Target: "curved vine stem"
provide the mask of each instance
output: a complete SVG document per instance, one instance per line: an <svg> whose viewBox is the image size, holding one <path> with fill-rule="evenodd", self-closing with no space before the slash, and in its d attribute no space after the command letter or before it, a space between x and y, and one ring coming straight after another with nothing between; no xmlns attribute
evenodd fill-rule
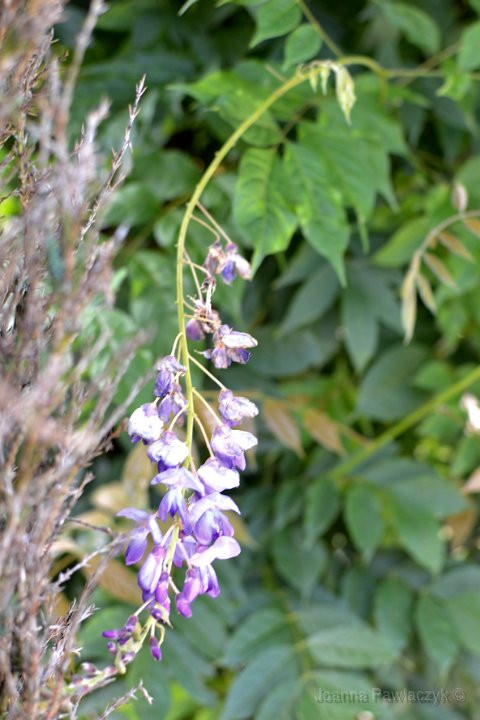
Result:
<svg viewBox="0 0 480 720"><path fill-rule="evenodd" d="M333 41L316 18L304 0L295 0L298 6L313 29L317 32L324 42L334 55L338 57L342 55L342 52L338 45Z"/></svg>
<svg viewBox="0 0 480 720"><path fill-rule="evenodd" d="M183 265L187 232L195 210L198 205L203 192L227 155L249 128L280 98L290 90L308 80L312 73L303 72L298 73L280 86L263 101L252 114L247 117L230 136L224 144L217 152L198 183L187 205L180 228L177 246L176 287L177 295L176 299L182 361L185 368L185 385L187 404L187 419L186 442L190 450L192 446L194 419L194 408L193 387L191 375L187 336L185 330L184 290ZM313 72L320 73L320 68L315 68Z"/></svg>
<svg viewBox="0 0 480 720"><path fill-rule="evenodd" d="M198 183L187 205L181 223L177 246L176 286L177 294L177 308L180 337L180 349L183 363L185 367L185 379L187 406L187 419L186 442L191 452L194 421L194 397L190 366L191 361L200 366L202 370L212 377L210 373L189 354L185 325L183 265L187 232L196 207L201 207L199 201L205 189L225 158L239 140L276 101L291 90L321 72L321 65L299 71L270 94L236 129L217 152ZM438 395L385 432L375 441L352 456L333 470L331 476L338 477L349 472L393 439L414 425L439 404L450 398L480 378L480 369L476 369L460 382ZM384 81L396 77L420 77L433 74L431 70L421 68L402 70L384 68L374 60L365 56L347 56L338 61L342 65L361 65L370 69ZM304 3L300 0L299 4L303 10Z"/></svg>
<svg viewBox="0 0 480 720"><path fill-rule="evenodd" d="M480 379L480 367L476 367L456 383L436 395L380 435L368 445L360 449L343 462L333 468L328 474L331 479L339 479L346 476L361 464L377 453L382 448L418 423L440 405L454 398Z"/></svg>

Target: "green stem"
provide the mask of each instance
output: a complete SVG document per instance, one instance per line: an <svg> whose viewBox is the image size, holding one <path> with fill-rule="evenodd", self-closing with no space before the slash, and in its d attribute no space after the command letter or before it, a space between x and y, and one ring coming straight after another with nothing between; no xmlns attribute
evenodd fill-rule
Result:
<svg viewBox="0 0 480 720"><path fill-rule="evenodd" d="M187 232L195 209L198 204L204 190L227 155L243 135L276 101L290 90L309 79L309 74L302 72L291 78L271 93L269 97L261 103L253 113L245 119L231 135L217 153L200 180L187 205L180 228L177 249L176 283L177 301L177 310L182 360L186 370L185 375L185 383L187 406L187 419L186 442L190 450L192 446L194 415L193 390L187 339L185 329L183 262ZM320 72L317 68L313 72Z"/></svg>
<svg viewBox="0 0 480 720"><path fill-rule="evenodd" d="M342 55L342 52L338 45L332 40L316 18L304 0L296 0L298 6L311 26L320 36L332 53L338 57Z"/></svg>
<svg viewBox="0 0 480 720"><path fill-rule="evenodd" d="M187 205L180 228L177 249L176 286L177 296L177 309L182 361L186 369L185 376L187 407L187 422L186 441L190 451L192 446L194 418L194 402L189 353L185 327L183 264L187 232L195 210L205 189L225 158L248 129L280 98L292 89L310 79L312 72L319 73L322 67L314 67L306 71L301 71L281 85L264 100L251 115L246 118L230 136L217 152L198 183ZM331 473L331 477L338 477L347 473L393 439L418 422L440 403L449 399L480 378L480 367L461 381L437 396L402 420L384 433L375 441L335 468ZM408 70L386 70L374 60L365 56L350 56L342 59L341 64L346 65L359 64L368 67L383 79L407 75L419 75L428 74L418 69ZM297 0L305 13L305 6L302 0Z"/></svg>
<svg viewBox="0 0 480 720"><path fill-rule="evenodd" d="M363 447L346 460L335 467L328 474L330 478L335 479L345 476L376 453L383 447L419 422L440 405L452 399L480 379L480 367L477 367L460 380L445 390L439 393L383 433L367 446Z"/></svg>

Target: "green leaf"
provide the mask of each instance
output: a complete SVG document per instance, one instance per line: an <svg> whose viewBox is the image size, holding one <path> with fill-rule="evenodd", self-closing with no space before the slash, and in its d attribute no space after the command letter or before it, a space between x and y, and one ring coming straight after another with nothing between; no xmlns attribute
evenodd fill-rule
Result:
<svg viewBox="0 0 480 720"><path fill-rule="evenodd" d="M477 587L475 592L462 593L448 598L446 604L457 633L462 645L469 651L480 656L480 592Z"/></svg>
<svg viewBox="0 0 480 720"><path fill-rule="evenodd" d="M395 27L402 31L410 42L428 54L437 52L440 46L441 40L439 29L434 20L422 10L411 5L401 2L391 2L387 1L381 3L382 8L389 22Z"/></svg>
<svg viewBox="0 0 480 720"><path fill-rule="evenodd" d="M382 507L378 497L374 491L365 484L357 484L348 490L345 505L345 517L348 529L355 544L366 557L370 558L381 542L384 532L384 523L382 513Z"/></svg>
<svg viewBox="0 0 480 720"><path fill-rule="evenodd" d="M468 26L463 32L460 41L460 48L458 58L458 64L460 68L465 71L470 71L480 67L480 56L479 52L480 38L480 20Z"/></svg>
<svg viewBox="0 0 480 720"><path fill-rule="evenodd" d="M331 263L338 275L341 282L345 282L343 256L349 240L349 229L343 208L341 194L330 184L328 171L321 153L299 144L289 143L286 148L285 157L285 168L290 178L292 196L299 221L308 242Z"/></svg>
<svg viewBox="0 0 480 720"><path fill-rule="evenodd" d="M330 358L336 347L336 342L333 336L333 323L324 321L321 328L314 328L292 333L288 338L289 347L295 348L295 352L288 352L285 339L276 337L276 328L259 329L255 334L259 344L255 350L249 365L255 372L266 378L279 377L287 377L303 371L310 367L318 367Z"/></svg>
<svg viewBox="0 0 480 720"><path fill-rule="evenodd" d="M393 527L397 534L399 542L412 557L424 568L435 574L439 572L443 566L445 550L444 543L440 536L440 525L431 513L417 506L414 496L407 499L400 499L392 494L387 496L389 514Z"/></svg>
<svg viewBox="0 0 480 720"><path fill-rule="evenodd" d="M181 686L200 702L209 705L214 701L214 693L206 687L205 680L214 673L214 669L197 651L193 649L190 643L184 636L178 633L166 633L163 648L164 659L162 661Z"/></svg>
<svg viewBox="0 0 480 720"><path fill-rule="evenodd" d="M286 250L296 226L296 220L284 191L285 184L283 178L282 166L275 149L257 149L251 148L244 153L240 165L234 200L234 215L236 223L245 234L255 249L252 263L255 270L266 255Z"/></svg>
<svg viewBox="0 0 480 720"><path fill-rule="evenodd" d="M200 176L199 168L187 154L176 150L166 150L154 154L150 152L143 154L136 154L134 168L131 178L140 183L156 198L160 201L168 201L183 195L188 196L193 190Z"/></svg>
<svg viewBox="0 0 480 720"><path fill-rule="evenodd" d="M368 218L374 207L376 194L381 193L391 203L396 204L391 185L388 155L379 141L366 134L358 131L354 123L353 128L329 122L328 125L322 117L320 123L302 122L299 127L299 137L302 145L321 155L327 168L331 182L342 191L344 204L355 208L362 219Z"/></svg>
<svg viewBox="0 0 480 720"><path fill-rule="evenodd" d="M417 629L427 656L435 663L442 675L447 673L454 661L458 653L459 647L457 636L457 632L443 603L429 594L421 594L416 607L415 618Z"/></svg>
<svg viewBox="0 0 480 720"><path fill-rule="evenodd" d="M294 0L265 0L255 11L256 22L257 26L256 31L250 43L250 47L254 47L264 40L284 35L295 29L301 20L302 14L300 9Z"/></svg>
<svg viewBox="0 0 480 720"><path fill-rule="evenodd" d="M159 210L158 199L142 183L136 182L131 182L126 185L115 192L106 214L104 221L104 226L117 225L124 223L130 226L136 226L145 224L152 221L155 217Z"/></svg>
<svg viewBox="0 0 480 720"><path fill-rule="evenodd" d="M416 408L425 397L423 393L412 387L412 379L427 355L427 351L423 348L416 346L396 346L384 352L366 374L360 386L357 402L357 410L368 417L380 420L390 421L404 416Z"/></svg>
<svg viewBox="0 0 480 720"><path fill-rule="evenodd" d="M336 599L335 604L324 603L319 605L311 605L305 609L300 609L297 613L298 622L305 634L312 635L321 630L328 629L340 626L348 626L361 624L360 618Z"/></svg>
<svg viewBox="0 0 480 720"><path fill-rule="evenodd" d="M435 581L431 588L432 593L441 598L448 598L453 597L459 594L468 594L480 588L480 568L476 565L462 563L445 573Z"/></svg>
<svg viewBox="0 0 480 720"><path fill-rule="evenodd" d="M229 667L254 657L266 647L272 644L278 645L279 642L287 644L291 638L290 630L286 622L285 614L275 608L266 608L257 611L245 618L228 641L225 652L224 661Z"/></svg>
<svg viewBox="0 0 480 720"><path fill-rule="evenodd" d="M309 485L306 492L305 505L304 525L305 543L308 548L312 548L317 540L330 526L339 512L340 500L339 492L336 484L332 481L325 477L320 477Z"/></svg>
<svg viewBox="0 0 480 720"><path fill-rule="evenodd" d="M195 614L190 618L179 617L176 621L176 627L187 636L192 645L203 655L213 660L218 658L223 651L227 637L224 622L217 608L205 598L201 598L196 604L195 609Z"/></svg>
<svg viewBox="0 0 480 720"><path fill-rule="evenodd" d="M288 260L290 261L274 284L275 289L279 289L293 285L308 279L316 269L320 270L325 264L324 260L320 257L310 245L302 243L295 254Z"/></svg>
<svg viewBox="0 0 480 720"><path fill-rule="evenodd" d="M309 686L304 686L299 695L295 707L295 712L294 716L295 720L318 720L319 714L319 709L318 702L315 693L309 682Z"/></svg>
<svg viewBox="0 0 480 720"><path fill-rule="evenodd" d="M337 277L330 266L325 264L304 283L295 294L287 310L285 318L279 328L279 337L284 335L307 325L321 318L332 306L338 293L339 285Z"/></svg>
<svg viewBox="0 0 480 720"><path fill-rule="evenodd" d="M383 636L368 627L360 625L359 626L339 627L323 630L307 639L307 644L314 658L323 665L350 668L374 668L392 662L396 657L397 653Z"/></svg>
<svg viewBox="0 0 480 720"><path fill-rule="evenodd" d="M274 521L273 526L275 530L281 530L289 523L297 519L302 512L303 508L302 496L299 492L299 487L297 479L283 483L275 495L273 506L274 512ZM278 411L274 404L272 411ZM265 402L262 408L265 415Z"/></svg>
<svg viewBox="0 0 480 720"><path fill-rule="evenodd" d="M242 671L234 680L229 690L222 715L220 720L242 720L256 715L255 711L262 699L275 687L292 680L298 675L298 664L294 647L278 645L259 652L256 656Z"/></svg>
<svg viewBox="0 0 480 720"><path fill-rule="evenodd" d="M337 670L325 670L313 672L311 683L314 689L313 696L316 706L315 711L309 716L313 720L363 720L368 720L371 716L383 720L392 720L393 714L385 703L379 712L379 705L372 683L367 681L362 674ZM297 720L306 720L303 715L299 715Z"/></svg>
<svg viewBox="0 0 480 720"><path fill-rule="evenodd" d="M295 29L288 37L285 43L283 69L286 70L295 65L312 59L319 51L322 44L322 40L319 34L310 24L304 23Z"/></svg>
<svg viewBox="0 0 480 720"><path fill-rule="evenodd" d="M256 720L291 720L292 716L292 709L302 683L298 680L293 680L275 687L265 698L261 704L255 716Z"/></svg>
<svg viewBox="0 0 480 720"><path fill-rule="evenodd" d="M381 81L372 73L363 73L355 76L355 83L357 98L355 106L353 123L351 128L345 126L342 113L335 99L327 97L322 105L322 116L325 128L341 128L352 136L366 138L375 142L377 146L390 153L402 155L406 154L407 150L403 134L403 129L399 122L393 117L381 91Z"/></svg>
<svg viewBox="0 0 480 720"><path fill-rule="evenodd" d="M383 267L398 267L409 261L412 255L418 248L425 238L431 228L431 220L427 217L423 217L404 223L401 227L379 251L375 254L374 259L376 264Z"/></svg>
<svg viewBox="0 0 480 720"><path fill-rule="evenodd" d="M130 0L117 0L116 3L108 7L108 11L102 14L99 18L96 26L103 31L121 32L130 30L139 12L145 9L145 2L141 0L136 7L132 6Z"/></svg>
<svg viewBox="0 0 480 720"><path fill-rule="evenodd" d="M189 94L204 104L211 105L213 110L219 113L220 117L232 127L236 129L241 122L252 114L270 93L270 87L264 82L265 70L257 63L249 63L250 74L231 71L215 71L203 77L195 83L176 85L177 88ZM275 120L270 111L265 111L252 127L247 130L242 137L244 141L262 147L281 142L283 137Z"/></svg>
<svg viewBox="0 0 480 720"><path fill-rule="evenodd" d="M378 342L378 327L377 320L368 303L368 298L362 290L361 286L355 283L354 278L352 283L348 284L342 296L341 315L341 322L345 329L345 339L347 350L355 368L359 372L363 370L365 366L375 353Z"/></svg>
<svg viewBox="0 0 480 720"><path fill-rule="evenodd" d="M273 540L273 555L275 566L282 578L298 591L304 597L308 597L317 583L319 578L326 568L327 560L327 553L323 543L318 542L313 548L303 548L292 530L284 530L275 534Z"/></svg>
<svg viewBox="0 0 480 720"><path fill-rule="evenodd" d="M382 324L400 334L402 330L399 303L391 287L393 280L391 271L379 269L364 261L352 260L347 263L347 286L354 287L361 296L367 310Z"/></svg>
<svg viewBox="0 0 480 720"><path fill-rule="evenodd" d="M240 123L256 111L261 100L257 93L254 94L234 85L233 92L223 95L218 99L214 109L218 111L221 117L228 122L231 127L236 129ZM277 124L270 112L266 110L258 119L243 135L242 139L246 142L259 147L270 146L283 140L281 133Z"/></svg>
<svg viewBox="0 0 480 720"><path fill-rule="evenodd" d="M414 497L417 506L429 512L439 519L461 512L467 508L468 504L460 490L450 481L438 475L434 472L428 475L423 475L421 466L419 468L419 473L416 477L408 479L400 476L395 485L390 488L390 492L397 497L406 501Z"/></svg>
<svg viewBox="0 0 480 720"><path fill-rule="evenodd" d="M379 584L375 597L374 613L375 623L379 631L386 637L399 652L404 650L409 641L409 637L411 633L411 620L412 592L405 584L396 578L390 577Z"/></svg>

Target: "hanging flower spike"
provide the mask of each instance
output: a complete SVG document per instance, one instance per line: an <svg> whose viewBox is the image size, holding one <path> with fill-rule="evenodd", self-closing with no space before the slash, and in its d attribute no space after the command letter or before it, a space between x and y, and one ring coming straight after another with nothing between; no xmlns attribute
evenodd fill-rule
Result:
<svg viewBox="0 0 480 720"><path fill-rule="evenodd" d="M238 487L240 480L239 470L245 469L245 452L258 444L253 433L233 429L243 421L259 414L255 404L225 388L220 392L218 422L209 441L204 428L203 433L210 456L196 468L191 449L194 418L203 427L194 411L187 339L195 342L212 334L214 347L202 353L218 368L227 368L234 362L246 364L257 341L247 333L237 331L222 323L219 313L212 306L212 296L216 287L216 275L229 285L236 276L246 279L250 277L250 265L239 253L235 242L216 240L209 249L203 266L206 276L201 283L194 277L198 295L194 300L194 314L186 324L183 312L179 312L180 332L170 354L159 361L154 389L154 401L140 406L130 417L128 431L133 442L143 441L149 459L157 464L158 472L150 484L162 486L164 492L156 513L127 507L116 514L135 522L135 527L129 532L125 560L127 566L141 563L136 577L144 602L121 628L104 631L109 651L115 654L115 670L123 673L147 639L153 660L161 660L165 625L170 625L171 599L175 594L175 605L179 614L189 618L192 614L192 603L200 595L219 596L220 589L213 562L234 557L240 553L240 546L234 538L234 528L225 512L241 512L236 504L224 491ZM183 423L184 416L187 420L186 440L179 438L175 428ZM182 364L175 353L178 339ZM139 616L143 613L149 614L142 624ZM194 273L197 266L189 262ZM167 526L160 529L159 520ZM171 571L177 573L174 582ZM185 301L180 293L179 302Z"/></svg>

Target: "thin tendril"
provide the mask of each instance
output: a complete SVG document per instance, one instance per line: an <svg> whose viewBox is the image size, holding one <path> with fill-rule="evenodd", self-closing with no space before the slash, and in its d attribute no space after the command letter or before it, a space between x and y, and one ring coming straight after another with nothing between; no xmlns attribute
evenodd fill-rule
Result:
<svg viewBox="0 0 480 720"><path fill-rule="evenodd" d="M208 402L199 391L198 392L194 386L193 390L194 394L201 401L214 417L219 424L223 423L220 417L211 406Z"/></svg>
<svg viewBox="0 0 480 720"><path fill-rule="evenodd" d="M212 380L222 389L226 389L226 386L222 383L211 373L198 361L197 361L195 357L191 355L189 355L189 359L198 367Z"/></svg>
<svg viewBox="0 0 480 720"><path fill-rule="evenodd" d="M233 242L230 237L219 224L210 213L203 205L200 201L196 204L202 212L207 218L222 237L229 242Z"/></svg>
<svg viewBox="0 0 480 720"><path fill-rule="evenodd" d="M172 420L169 426L168 430L171 431L179 417L184 413L187 408L186 404L178 411Z"/></svg>
<svg viewBox="0 0 480 720"><path fill-rule="evenodd" d="M185 248L184 253L185 259L191 271L192 275L196 288L199 298L203 297L202 296L201 288L197 277L196 270L199 266L194 263L191 259L186 249Z"/></svg>
<svg viewBox="0 0 480 720"><path fill-rule="evenodd" d="M181 336L181 333L178 333L174 341L172 348L171 355L176 355L176 352L177 346Z"/></svg>
<svg viewBox="0 0 480 720"><path fill-rule="evenodd" d="M206 222L200 218L199 218L195 215L192 214L192 219L207 229L213 234L217 241L220 237L219 233Z"/></svg>
<svg viewBox="0 0 480 720"><path fill-rule="evenodd" d="M211 457L213 457L214 456L206 430L202 422L198 416L199 415L194 415L194 419L198 426L201 432L206 445Z"/></svg>

